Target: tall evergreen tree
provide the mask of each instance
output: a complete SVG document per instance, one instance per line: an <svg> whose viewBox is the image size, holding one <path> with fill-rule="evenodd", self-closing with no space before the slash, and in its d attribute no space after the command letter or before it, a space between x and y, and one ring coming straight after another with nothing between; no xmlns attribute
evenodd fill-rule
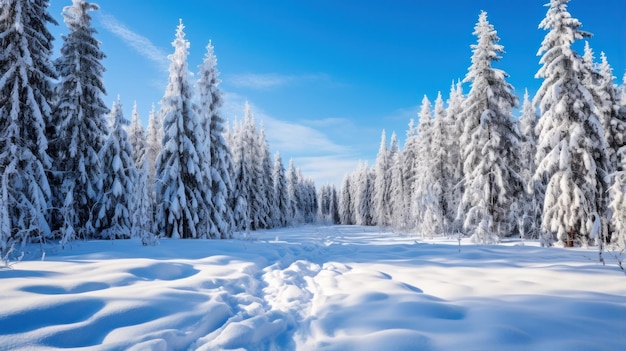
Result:
<svg viewBox="0 0 626 351"><path fill-rule="evenodd" d="M442 96L439 92L434 104L434 116L432 130L431 157L431 161L428 165L429 171L429 176L432 180L430 187L434 196L438 198L441 228L441 233L446 233L451 232L454 221L456 217L456 211L458 204L458 199L453 198L453 190L456 185L453 172L449 173L448 148L447 122L446 113Z"/></svg>
<svg viewBox="0 0 626 351"><path fill-rule="evenodd" d="M499 54L504 52L503 47L498 44L499 38L493 26L487 21L487 13L483 11L480 15L473 34L477 37L477 44L472 45L472 62L464 81L471 83L471 89L465 102L463 115L464 129L461 138L461 149L464 162L464 179L465 187L459 213L465 213L464 228L476 242L485 243L497 242L501 236L509 235L514 225L513 221L516 201L523 189L523 181L519 173L519 134L512 121L512 110L517 104L517 98L513 92L513 87L504 80L508 75L503 71L492 67L492 63L501 60Z"/></svg>
<svg viewBox="0 0 626 351"><path fill-rule="evenodd" d="M246 151L245 145L242 139L243 135L236 132L231 140L232 144L231 149L234 153L233 186L233 220L234 230L238 232L243 232L247 233L250 229L250 215L249 204L250 182L247 164L250 164L249 155Z"/></svg>
<svg viewBox="0 0 626 351"><path fill-rule="evenodd" d="M444 141L446 151L446 155L444 167L446 176L446 183L445 187L448 201L448 209L456 217L452 220L451 225L448 229L449 232L460 232L462 229L462 222L458 220L457 211L464 191L463 176L463 161L461 155L460 142L460 138L462 134L463 120L462 120L464 96L462 83L460 80L456 83L452 83L445 113L445 121L444 125L446 131Z"/></svg>
<svg viewBox="0 0 626 351"><path fill-rule="evenodd" d="M372 207L373 201L372 202L373 188L373 179L374 175L366 162L361 162L352 178L354 187L356 191L355 202L354 200L356 219L356 224L361 225L369 226L373 224L373 211Z"/></svg>
<svg viewBox="0 0 626 351"><path fill-rule="evenodd" d="M396 134L393 132L390 144L390 172L391 181L390 192L391 224L397 229L403 231L407 229L409 220L405 194L406 188L404 183L405 179L403 169L403 153L399 148Z"/></svg>
<svg viewBox="0 0 626 351"><path fill-rule="evenodd" d="M614 80L613 71L604 52L600 52L601 61L598 67L598 71L599 75L595 90L598 97L595 104L596 108L595 112L603 125L605 138L608 147L610 172L614 171L620 166L619 154L619 150L626 145L626 111L621 111L619 91L614 84Z"/></svg>
<svg viewBox="0 0 626 351"><path fill-rule="evenodd" d="M583 245L587 242L595 217L606 212L606 200L604 194L607 189L606 171L608 167L607 147L600 121L594 113L594 103L590 93L583 83L584 74L582 58L571 48L574 42L590 35L580 29L581 23L570 15L567 9L569 0L551 0L546 16L538 26L548 31L538 53L543 55L540 61L542 65L536 76L544 80L534 99L534 104L539 106L541 117L537 125L538 139L535 180L540 181L547 180L542 222L542 228L549 237L554 237L567 246L573 246L575 242Z"/></svg>
<svg viewBox="0 0 626 351"><path fill-rule="evenodd" d="M519 127L522 138L520 150L520 158L521 164L520 171L525 187L534 187L532 179L535 172L535 156L537 148L537 135L535 131L538 119L537 114L526 89L523 99L521 114L519 121ZM522 216L517 220L522 223L519 226L525 237L538 238L541 222L541 212L543 191L539 189L530 188L525 195L524 208Z"/></svg>
<svg viewBox="0 0 626 351"><path fill-rule="evenodd" d="M232 158L224 137L224 120L221 116L219 110L223 104L223 98L219 87L220 81L217 66L217 60L212 43L208 43L203 63L199 68L198 88L200 97L200 111L205 124L206 141L208 154L207 158L210 160L211 200L214 211L210 213L217 232L213 235L220 238L232 238L233 215L229 197L233 188L230 176L233 167Z"/></svg>
<svg viewBox="0 0 626 351"><path fill-rule="evenodd" d="M339 208L340 216L340 220L341 224L347 225L351 225L355 224L355 220L354 209L355 207L351 189L352 183L350 175L346 174L343 179L342 184L341 191Z"/></svg>
<svg viewBox="0 0 626 351"><path fill-rule="evenodd" d="M102 77L105 70L101 62L105 57L100 48L100 42L93 37L97 32L91 25L90 11L98 10L99 6L82 0L74 0L72 5L64 8L63 15L70 32L65 36L60 56L55 63L59 73L59 82L56 93L57 99L53 112L53 128L49 129L52 135L50 140L55 174L53 178L55 197L55 206L61 209L63 219L62 242L66 242L72 239L69 233L74 233L79 237L85 238L93 235L93 212L101 193L102 180L99 154L104 144L108 132L106 116L108 109L103 101L105 90Z"/></svg>
<svg viewBox="0 0 626 351"><path fill-rule="evenodd" d="M267 224L267 215L269 212L266 187L267 187L265 174L263 166L263 158L265 153L263 150L264 143L260 140L263 138L257 129L255 119L249 103L246 101L244 112L244 119L242 127L238 130L241 133L239 141L243 146L247 161L243 166L247 168L246 173L248 176L248 187L247 202L249 207L250 225L251 230L266 228Z"/></svg>
<svg viewBox="0 0 626 351"><path fill-rule="evenodd" d="M331 196L330 211L333 225L334 224L340 224L339 207L339 199L337 189L333 184L331 187L332 191Z"/></svg>
<svg viewBox="0 0 626 351"><path fill-rule="evenodd" d="M316 218L318 210L317 193L315 185L313 180L309 178L305 178L302 173L301 169L298 169L298 175L300 191L302 195L301 200L300 207L303 214L305 223L313 223Z"/></svg>
<svg viewBox="0 0 626 351"><path fill-rule="evenodd" d="M289 196L287 188L287 179L285 174L285 170L280 153L276 152L274 160L273 175L273 188L276 207L276 216L274 216L274 226L279 227L284 227L288 225L289 221Z"/></svg>
<svg viewBox="0 0 626 351"><path fill-rule="evenodd" d="M619 168L620 170L614 174L612 185L610 189L611 201L609 205L611 212L611 222L613 230L610 240L613 244L617 245L618 249L622 250L626 249L626 146L619 150L621 163Z"/></svg>
<svg viewBox="0 0 626 351"><path fill-rule="evenodd" d="M122 106L119 97L111 111L112 118L115 122L106 142L101 151L100 156L103 168L103 177L102 196L97 206L97 215L95 219L95 226L98 237L106 239L123 238L130 238L132 226L132 217L135 204L135 188L137 180L137 173L133 157L133 150L128 140L128 136L125 127L129 125L129 121L123 116Z"/></svg>
<svg viewBox="0 0 626 351"><path fill-rule="evenodd" d="M265 192L264 196L265 202L264 211L260 214L263 219L264 224L263 228L268 229L272 228L276 218L274 217L277 211L276 206L276 199L274 193L273 166L269 146L266 137L264 123L261 124L260 132L257 139L258 155L260 158L259 163L261 175L260 183L262 185L260 190Z"/></svg>
<svg viewBox="0 0 626 351"><path fill-rule="evenodd" d="M441 190L439 182L433 183L433 178L436 174L436 169L432 167L434 155L433 150L434 143L433 136L434 122L433 124L432 105L427 96L423 97L419 115L418 140L417 144L418 150L416 176L413 186L415 193L415 197L410 200L413 205L413 212L411 215L415 218L418 231L422 236L431 236L436 233L442 233L443 227L443 214L441 210L440 198L439 194Z"/></svg>
<svg viewBox="0 0 626 351"><path fill-rule="evenodd" d="M332 200L332 187L329 185L324 185L319 188L317 196L318 198L318 220L324 223L328 224L332 224L331 204Z"/></svg>
<svg viewBox="0 0 626 351"><path fill-rule="evenodd" d="M158 156L162 149L163 143L162 136L162 121L153 103L149 116L148 125L146 131L146 137L145 154L144 159L147 164L148 172L151 178L155 177L156 173L156 161Z"/></svg>
<svg viewBox="0 0 626 351"><path fill-rule="evenodd" d="M133 157L135 165L137 169L142 169L144 161L146 157L146 138L137 109L137 105L134 101L132 112L132 117L130 125L128 127L128 140L130 144L133 151Z"/></svg>
<svg viewBox="0 0 626 351"><path fill-rule="evenodd" d="M206 203L210 201L209 185L202 169L205 165L204 136L197 115L198 108L193 102L193 89L188 80L189 75L187 62L189 42L185 38L182 20L177 29L176 37L172 44L175 50L169 57L171 61L169 82L162 101L163 126L164 130L163 148L156 161L156 170L157 178L156 189L161 233L167 237L176 238L201 238L212 232L210 217L210 206Z"/></svg>
<svg viewBox="0 0 626 351"><path fill-rule="evenodd" d="M416 191L415 186L417 178L418 162L422 150L419 149L418 127L412 118L409 123L404 146L402 159L403 165L402 167L403 171L404 194L405 198L404 201L406 208L406 219L415 218L415 211ZM415 226L413 220L409 220L406 226L410 229Z"/></svg>
<svg viewBox="0 0 626 351"><path fill-rule="evenodd" d="M153 188L151 184L149 176L148 163L144 162L141 168L137 170L137 180L135 181L133 193L135 195L131 226L131 237L138 238L141 240L143 245L153 245L156 241L156 235L157 229L155 225L154 214L154 205Z"/></svg>
<svg viewBox="0 0 626 351"><path fill-rule="evenodd" d="M292 158L289 163L289 166L287 178L287 188L289 200L289 223L293 225L294 224L299 224L304 222L304 215L301 210L300 205L303 201L299 182L298 173Z"/></svg>
<svg viewBox="0 0 626 351"><path fill-rule="evenodd" d="M390 225L391 213L390 201L391 175L390 154L387 149L385 132L383 129L381 136L381 142L374 169L375 175L374 183L373 204L373 220L376 225L385 227Z"/></svg>
<svg viewBox="0 0 626 351"><path fill-rule="evenodd" d="M49 209L51 193L46 171L51 165L51 160L47 152L48 144L46 133L46 127L50 126L50 99L52 95L51 81L57 76L51 60L53 37L45 26L55 22L47 11L49 4L48 0L3 0L0 9L0 99L0 168L3 180L2 193L3 212L2 216L4 229L0 232L0 253L5 252L15 243L24 243L36 239L40 240L51 237L49 222L45 215Z"/></svg>

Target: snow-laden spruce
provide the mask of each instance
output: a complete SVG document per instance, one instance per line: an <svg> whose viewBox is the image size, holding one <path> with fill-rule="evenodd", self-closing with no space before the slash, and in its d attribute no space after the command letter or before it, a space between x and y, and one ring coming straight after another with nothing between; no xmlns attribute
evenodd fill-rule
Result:
<svg viewBox="0 0 626 351"><path fill-rule="evenodd" d="M244 108L244 121L239 124L236 120L229 138L229 147L233 153L234 170L233 177L235 192L235 203L246 204L250 223L246 224L250 230L265 229L271 228L275 220L271 213L275 206L274 184L272 178L273 168L263 125L259 132L250 104L246 102ZM243 228L239 222L238 229ZM239 211L238 217L244 212ZM238 218L236 222L244 218ZM243 197L241 200L236 197Z"/></svg>
<svg viewBox="0 0 626 351"><path fill-rule="evenodd" d="M409 227L408 219L409 219L405 193L407 190L404 182L405 180L403 166L403 152L399 148L397 139L397 135L393 132L391 139L389 151L390 155L390 171L391 175L390 196L390 204L391 216L390 221L392 226L397 229L403 231Z"/></svg>
<svg viewBox="0 0 626 351"><path fill-rule="evenodd" d="M96 236L103 239L130 238L131 232L135 199L139 194L134 193L137 180L137 172L133 158L133 150L128 140L128 136L125 127L129 125L129 121L124 116L119 96L110 112L111 118L114 122L111 132L99 155L102 163L102 195L98 202L94 226L96 230Z"/></svg>
<svg viewBox="0 0 626 351"><path fill-rule="evenodd" d="M209 232L214 232L210 218L210 185L203 170L205 166L204 136L197 113L198 109L193 102L193 90L189 80L189 74L187 62L189 43L185 38L184 27L181 20L176 32L176 37L172 44L175 50L170 56L169 82L161 103L161 113L163 117L163 147L156 161L156 186L159 226L162 235L172 238L206 238Z"/></svg>
<svg viewBox="0 0 626 351"><path fill-rule="evenodd" d="M0 226L0 254L5 253L14 243L23 243L33 240L43 240L51 237L49 221L46 217L50 203L51 192L46 172L51 167L51 160L47 152L48 144L46 130L50 128L52 89L51 82L56 76L55 69L51 59L53 38L46 26L55 22L47 11L49 4L48 0L6 0L1 2L0 13L0 91L0 174L2 181L1 215L3 222Z"/></svg>
<svg viewBox="0 0 626 351"><path fill-rule="evenodd" d="M354 208L355 210L352 188L351 190L352 183L350 174L346 174L343 179L340 194L340 205L339 203L340 220L341 224L348 225L352 225L356 223L355 219L355 215Z"/></svg>
<svg viewBox="0 0 626 351"><path fill-rule="evenodd" d="M472 45L472 63L464 80L471 83L471 89L463 105L463 133L460 140L462 156L464 161L464 183L465 187L458 214L465 217L463 227L468 234L473 236L473 241L481 243L495 243L502 237L510 235L515 225L513 219L517 217L515 210L523 188L523 182L519 173L519 134L512 121L512 110L517 104L517 99L510 84L505 81L508 76L504 71L492 67L492 63L500 60L500 54L504 52L502 45L498 44L499 38L493 26L487 21L487 12L481 12L473 34L477 37L477 43Z"/></svg>
<svg viewBox="0 0 626 351"><path fill-rule="evenodd" d="M391 165L390 154L387 149L386 138L386 133L383 129L381 136L381 141L379 150L374 167L375 176L374 179L374 189L372 197L373 204L372 208L373 216L373 223L378 226L385 227L390 225L391 215L390 197L391 195L390 189L391 185Z"/></svg>
<svg viewBox="0 0 626 351"><path fill-rule="evenodd" d="M289 213L290 205L287 187L286 171L282 161L282 158L279 152L276 152L274 159L273 174L272 178L273 180L273 188L275 201L276 213L274 217L274 227L284 227L291 223L289 219Z"/></svg>
<svg viewBox="0 0 626 351"><path fill-rule="evenodd" d="M537 135L535 130L538 120L537 114L535 108L530 100L528 90L525 90L519 122L519 128L522 139L520 146L520 174L527 189L523 203L523 209L522 213L517 220L520 234L523 238L537 238L539 235L541 220L542 197L544 192L542 189L534 189L534 186L540 186L540 183L534 183L532 179L535 172L535 157L537 146Z"/></svg>
<svg viewBox="0 0 626 351"><path fill-rule="evenodd" d="M260 215L265 225L261 228L265 229L269 229L273 228L276 221L276 197L274 191L273 168L273 161L271 157L269 146L267 141L264 123L261 123L260 131L257 140L260 162L258 164L260 177L259 181L260 185L259 190L263 192L263 201L264 203L263 210Z"/></svg>
<svg viewBox="0 0 626 351"><path fill-rule="evenodd" d="M572 48L574 42L590 35L580 29L581 23L570 15L567 9L569 0L551 0L546 16L538 26L548 31L539 50L541 67L536 76L544 80L534 99L534 104L539 107L541 117L537 126L538 142L536 159L537 169L534 177L537 182L547 180L543 210L542 229L548 234L549 238L553 237L566 246L586 245L596 215L604 216L606 209L607 171L609 164L607 148L602 125L595 113L594 101L591 93L583 83L586 71L583 60Z"/></svg>
<svg viewBox="0 0 626 351"><path fill-rule="evenodd" d="M238 133L238 129L243 127L235 122L234 130L229 139L233 156L234 163L232 179L233 185L233 219L234 231L242 233L243 232L247 233L250 229L250 214L249 201L250 183L248 169L246 165L250 163L246 149L246 144L240 140L244 133Z"/></svg>
<svg viewBox="0 0 626 351"><path fill-rule="evenodd" d="M130 144L133 151L133 158L135 165L137 169L142 169L145 160L146 150L146 138L139 114L137 110L137 105L136 100L133 105L132 111L132 115L130 124L127 128L128 140Z"/></svg>
<svg viewBox="0 0 626 351"><path fill-rule="evenodd" d="M223 103L222 93L218 87L220 83L216 57L213 45L209 42L203 62L199 67L199 79L197 83L200 100L200 116L205 134L205 145L209 166L211 183L210 188L212 206L211 219L215 226L215 233L210 233L210 236L223 239L231 237L234 223L230 196L232 192L231 172L233 167L231 154L223 135L224 129L224 120L221 116L219 110Z"/></svg>
<svg viewBox="0 0 626 351"><path fill-rule="evenodd" d="M455 160L450 158L449 148L451 147L448 134L451 129L449 125L441 92L438 92L434 107L432 131L431 158L431 162L426 166L430 168L431 180L431 187L433 195L438 198L437 202L440 208L440 227L441 232L447 234L455 232L454 226L459 199L453 197L457 194L454 191L457 184L455 164Z"/></svg>
<svg viewBox="0 0 626 351"><path fill-rule="evenodd" d="M410 119L406 133L405 143L403 148L402 161L404 192L405 214L402 216L407 218L407 228L412 229L415 227L415 223L413 219L415 218L415 197L416 191L415 187L418 167L418 161L420 154L424 150L419 150L418 127L415 123L414 119Z"/></svg>
<svg viewBox="0 0 626 351"><path fill-rule="evenodd" d="M318 221L328 224L339 224L339 220L338 201L337 192L335 186L331 185L324 185L319 188L318 193Z"/></svg>
<svg viewBox="0 0 626 351"><path fill-rule="evenodd" d="M374 173L368 166L367 162L360 162L360 163L352 178L355 192L355 204L356 224L361 225L373 225L373 212L372 205L373 203Z"/></svg>
<svg viewBox="0 0 626 351"><path fill-rule="evenodd" d="M53 160L53 175L50 180L53 185L53 204L58 211L53 211L54 227L59 230L63 244L73 239L73 235L80 238L87 238L94 235L94 211L101 195L102 178L99 154L105 142L108 132L106 116L108 109L103 100L105 92L103 76L105 69L102 63L105 56L100 49L100 42L93 36L98 32L92 27L89 12L100 9L97 5L81 0L74 0L72 6L64 7L63 14L69 32L65 37L60 56L55 63L59 74L59 83L56 88L57 99L53 112L53 127L49 136L51 148L50 153Z"/></svg>
<svg viewBox="0 0 626 351"><path fill-rule="evenodd" d="M145 160L150 178L154 179L156 172L156 161L158 156L162 149L163 135L163 125L161 117L152 103L152 107L149 113L148 124L146 131L146 139L144 160Z"/></svg>
<svg viewBox="0 0 626 351"><path fill-rule="evenodd" d="M448 230L451 234L462 230L462 223L457 218L457 212L464 189L463 178L463 160L461 156L460 139L463 125L462 120L464 97L462 81L458 80L457 82L452 82L445 112L445 120L444 127L446 131L443 143L446 154L444 165L444 173L446 176L444 180L444 188L447 195L448 209L454 217Z"/></svg>
<svg viewBox="0 0 626 351"><path fill-rule="evenodd" d="M620 113L619 91L613 82L615 78L613 75L613 71L604 52L601 52L601 63L596 63L593 51L590 46L589 42L585 42L583 60L584 68L582 82L592 95L594 104L594 113L598 118L603 127L604 137L608 147L609 162L607 171L611 174L618 166L617 151L626 144L625 136L626 130L626 114Z"/></svg>
<svg viewBox="0 0 626 351"><path fill-rule="evenodd" d="M417 223L417 231L423 236L431 237L434 235L439 235L443 233L443 216L442 207L440 202L441 198L440 194L442 190L438 170L435 160L434 147L440 146L433 139L434 122L432 112L432 105L427 96L423 96L419 114L419 122L417 138L417 147L416 174L414 186L415 192L415 198L411 200L414 206L412 215L414 215Z"/></svg>
<svg viewBox="0 0 626 351"><path fill-rule="evenodd" d="M287 189L289 201L289 221L293 224L299 224L304 222L304 215L302 211L301 204L303 203L301 190L299 184L298 173L293 159L290 159L287 176Z"/></svg>

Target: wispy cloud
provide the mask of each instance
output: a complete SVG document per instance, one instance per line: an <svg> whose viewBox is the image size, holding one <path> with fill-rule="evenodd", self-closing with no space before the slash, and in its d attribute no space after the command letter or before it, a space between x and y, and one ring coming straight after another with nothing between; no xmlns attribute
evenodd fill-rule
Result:
<svg viewBox="0 0 626 351"><path fill-rule="evenodd" d="M332 184L339 188L345 175L353 172L357 167L360 161L360 160L348 154L343 155L339 155L304 157L296 157L294 161L302 170L305 177L309 177L315 180L317 186L328 184Z"/></svg>
<svg viewBox="0 0 626 351"><path fill-rule="evenodd" d="M113 16L105 13L100 13L99 18L101 23L104 28L121 39L131 48L139 54L157 65L159 69L165 71L168 69L169 63L166 52L155 45L147 38L129 29L126 25L122 23Z"/></svg>
<svg viewBox="0 0 626 351"><path fill-rule="evenodd" d="M311 82L330 82L331 78L327 74L321 73L315 74L293 75L288 75L273 73L260 74L254 73L245 73L243 74L235 74L225 78L225 82L237 88L260 89L271 89L300 83Z"/></svg>
<svg viewBox="0 0 626 351"><path fill-rule="evenodd" d="M317 123L310 121L299 122L282 120L269 115L253 103L249 101L257 123L264 122L266 135L272 151L280 151L286 163L292 157L297 166L301 167L305 176L313 178L317 184L324 184L328 183L340 186L343 176L355 169L359 162L359 158L351 147L336 142L326 133L321 129L316 128ZM236 93L227 93L225 95L225 103L223 107L224 116L231 120L243 118L243 114L245 99ZM344 120L340 119L328 119L320 121L319 126L335 125Z"/></svg>
<svg viewBox="0 0 626 351"><path fill-rule="evenodd" d="M269 115L253 103L249 101L253 113L257 122L263 122L265 126L265 132L269 142L273 149L292 154L331 153L346 152L346 147L338 144L331 140L326 134L315 128L308 126L303 123L282 120ZM232 119L236 118L243 119L244 104L246 100L241 96L235 93L226 92L225 95L225 103L223 109L225 117Z"/></svg>

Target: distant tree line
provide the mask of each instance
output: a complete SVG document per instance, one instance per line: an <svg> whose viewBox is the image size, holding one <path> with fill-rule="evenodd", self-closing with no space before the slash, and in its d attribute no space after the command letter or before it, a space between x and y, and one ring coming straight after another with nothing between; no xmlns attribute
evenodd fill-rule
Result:
<svg viewBox="0 0 626 351"><path fill-rule="evenodd" d="M468 235L477 243L493 243L510 236L541 239L546 246L556 242L566 246L597 244L613 244L624 249L626 237L626 85L615 85L612 71L604 52L597 63L588 42L582 56L572 47L575 42L590 36L567 10L568 0L551 0L545 17L539 27L548 31L540 47L541 67L535 76L543 81L532 101L526 91L518 117L513 111L520 106L506 72L493 66L504 52L495 28L487 21L487 12L481 12L473 32L478 40L472 46L471 64L464 80L453 84L446 105L439 93L433 105L427 97L422 100L418 126L411 120L403 149L399 148L396 134L392 135L389 148L383 131L380 149L374 166L362 164L344 179L340 192L339 223L387 226L429 237L443 235ZM469 94L463 94L462 83L470 83Z"/></svg>

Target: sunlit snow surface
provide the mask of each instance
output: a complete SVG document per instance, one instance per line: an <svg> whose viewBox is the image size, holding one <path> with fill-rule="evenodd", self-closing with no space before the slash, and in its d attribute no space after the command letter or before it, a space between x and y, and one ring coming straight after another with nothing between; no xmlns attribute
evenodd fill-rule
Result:
<svg viewBox="0 0 626 351"><path fill-rule="evenodd" d="M511 243L493 246L456 245L454 240L425 241L372 228L340 226L308 226L252 233L253 240L161 240L158 246L143 247L136 241L110 241L76 242L66 250L47 248L43 263L37 247L30 247L29 259L12 265L12 269L0 269L0 350L344 350L626 350L626 276L608 254L606 267L598 264L596 250L542 248L533 243Z"/></svg>

